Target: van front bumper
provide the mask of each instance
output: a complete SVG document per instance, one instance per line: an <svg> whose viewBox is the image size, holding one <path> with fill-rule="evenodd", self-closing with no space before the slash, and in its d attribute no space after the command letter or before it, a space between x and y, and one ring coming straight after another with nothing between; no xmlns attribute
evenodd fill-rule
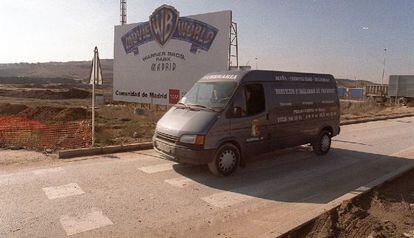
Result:
<svg viewBox="0 0 414 238"><path fill-rule="evenodd" d="M194 149L174 144L168 143L158 140L154 140L153 143L154 149L159 153L166 159L180 163L186 164L201 165L210 163L214 158L216 150L212 149Z"/></svg>

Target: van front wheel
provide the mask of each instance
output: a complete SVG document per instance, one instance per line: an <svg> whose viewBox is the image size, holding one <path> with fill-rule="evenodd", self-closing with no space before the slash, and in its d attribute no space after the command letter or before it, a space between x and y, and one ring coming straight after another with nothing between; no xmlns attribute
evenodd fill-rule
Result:
<svg viewBox="0 0 414 238"><path fill-rule="evenodd" d="M240 159L240 152L238 148L234 145L232 144L224 144L224 145L220 147L215 156L214 160L208 164L209 169L214 175L219 176L227 176L235 172L238 167Z"/></svg>
<svg viewBox="0 0 414 238"><path fill-rule="evenodd" d="M322 131L312 144L313 150L317 155L324 155L328 153L330 149L331 145L331 135L328 131L324 130L325 131Z"/></svg>

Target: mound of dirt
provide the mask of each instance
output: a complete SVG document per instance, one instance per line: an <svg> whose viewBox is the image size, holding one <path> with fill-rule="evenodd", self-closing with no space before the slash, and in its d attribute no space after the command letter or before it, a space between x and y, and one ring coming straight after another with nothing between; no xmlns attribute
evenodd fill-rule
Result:
<svg viewBox="0 0 414 238"><path fill-rule="evenodd" d="M63 97L66 99L76 99L74 98L81 99L89 98L91 97L91 93L87 91L79 89L73 88L72 88L63 94Z"/></svg>
<svg viewBox="0 0 414 238"><path fill-rule="evenodd" d="M91 97L91 93L88 91L83 90L74 88L71 88L71 89L64 91L51 90L47 89L46 90L42 89L20 90L22 89L16 90L4 89L0 90L0 96L6 97L25 98L48 99L52 99L56 100L63 99L85 99Z"/></svg>
<svg viewBox="0 0 414 238"><path fill-rule="evenodd" d="M24 92L23 97L31 98L48 99L59 99L59 94L61 93L50 90L28 90Z"/></svg>
<svg viewBox="0 0 414 238"><path fill-rule="evenodd" d="M45 106L33 107L29 107L25 105L14 104L6 103L0 103L0 116L18 116L34 120L45 122L62 122L82 120L89 119L91 118L91 112L84 108L65 108Z"/></svg>
<svg viewBox="0 0 414 238"><path fill-rule="evenodd" d="M28 106L18 104L2 103L0 103L0 115L15 115L28 108L26 107Z"/></svg>
<svg viewBox="0 0 414 238"><path fill-rule="evenodd" d="M297 230L291 232L283 237L287 238L296 237L333 237L337 238L358 237L369 237L373 238L394 237L414 237L414 169L400 177L392 181L385 184L378 188L351 201L343 203L340 207L322 215L313 221Z"/></svg>
<svg viewBox="0 0 414 238"><path fill-rule="evenodd" d="M92 114L85 109L83 108L67 108L62 110L53 117L54 120L57 121L72 121L79 120L90 119Z"/></svg>
<svg viewBox="0 0 414 238"><path fill-rule="evenodd" d="M31 119L35 120L44 121L48 121L53 120L53 119L59 112L63 110L63 108L59 108L43 106L41 107L28 108L17 114L17 115Z"/></svg>

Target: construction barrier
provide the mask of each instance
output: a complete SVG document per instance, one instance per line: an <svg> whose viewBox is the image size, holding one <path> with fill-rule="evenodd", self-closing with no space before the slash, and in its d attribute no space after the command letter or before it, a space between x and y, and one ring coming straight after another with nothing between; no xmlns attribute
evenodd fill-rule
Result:
<svg viewBox="0 0 414 238"><path fill-rule="evenodd" d="M14 146L37 150L50 149L54 150L61 149L83 148L91 146L91 120L85 120L73 121L58 123L46 123L18 116L7 116L3 117L0 117L0 147L7 147Z"/></svg>

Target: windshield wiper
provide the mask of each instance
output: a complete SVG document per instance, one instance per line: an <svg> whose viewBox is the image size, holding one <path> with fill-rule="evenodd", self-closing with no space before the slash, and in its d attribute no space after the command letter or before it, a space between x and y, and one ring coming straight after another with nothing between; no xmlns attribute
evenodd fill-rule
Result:
<svg viewBox="0 0 414 238"><path fill-rule="evenodd" d="M201 108L216 112L218 111L210 107L204 106L206 105L194 104L188 104L188 106L192 106Z"/></svg>
<svg viewBox="0 0 414 238"><path fill-rule="evenodd" d="M181 108L187 109L190 110L196 110L193 108L191 108L189 104L181 103L183 102L179 102L175 105L178 106ZM194 105L197 106L203 106L201 105ZM191 106L193 106L192 104Z"/></svg>
<svg viewBox="0 0 414 238"><path fill-rule="evenodd" d="M189 107L187 105L181 102L179 102L175 105L181 105L185 107Z"/></svg>

